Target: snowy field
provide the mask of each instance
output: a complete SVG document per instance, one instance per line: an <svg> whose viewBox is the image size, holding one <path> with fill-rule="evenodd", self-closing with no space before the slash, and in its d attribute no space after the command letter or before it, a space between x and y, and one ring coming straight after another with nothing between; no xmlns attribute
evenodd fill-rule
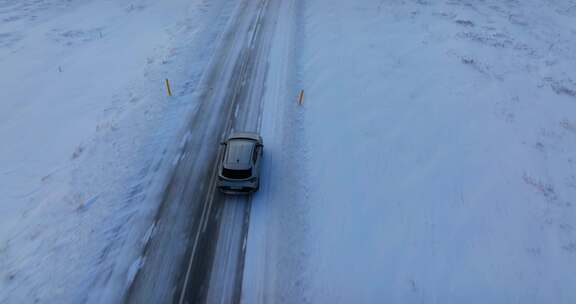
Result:
<svg viewBox="0 0 576 304"><path fill-rule="evenodd" d="M219 33L225 26L234 6L232 1L177 0L167 1L136 0L130 1L0 0L0 303L112 303L118 301L141 262L139 256L152 230L151 223L159 202L159 193L170 170L188 112L194 109L191 97L200 76L209 59ZM164 86L164 78L171 79L174 96L168 99Z"/></svg>
<svg viewBox="0 0 576 304"><path fill-rule="evenodd" d="M576 1L487 1L367 0L353 1L297 0L292 19L297 32L295 43L298 84L287 88L285 100L297 107L293 94L299 87L306 91L303 109L286 111L284 122L269 122L277 131L266 130L266 117L278 109L265 107L263 132L275 132L277 144L267 139L267 155L275 154L265 165L273 167L263 193L255 196L248 242L243 298L246 303L576 303L576 72Z"/></svg>

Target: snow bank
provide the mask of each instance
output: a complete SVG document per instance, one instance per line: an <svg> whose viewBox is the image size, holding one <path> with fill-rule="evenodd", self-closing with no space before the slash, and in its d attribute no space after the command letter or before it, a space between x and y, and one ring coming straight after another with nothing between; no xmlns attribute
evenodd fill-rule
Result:
<svg viewBox="0 0 576 304"><path fill-rule="evenodd" d="M312 303L369 303L385 301L396 303L572 303L576 301L575 284L576 235L574 230L576 195L574 155L576 151L576 74L576 33L573 28L576 12L559 1L485 2L455 1L332 1L315 0L307 2L305 13L305 37L302 72L307 92L305 122L309 154L308 169L309 178L310 234L314 244L310 249Z"/></svg>
<svg viewBox="0 0 576 304"><path fill-rule="evenodd" d="M37 301L50 303L117 302L142 260L140 254L151 233L152 218L159 202L158 195L170 168L188 112L194 109L191 95L220 32L231 12L231 1L178 1L160 2L147 0L123 1L26 1L0 2L0 227L0 303L24 303ZM174 97L167 98L164 86L165 77L172 82Z"/></svg>

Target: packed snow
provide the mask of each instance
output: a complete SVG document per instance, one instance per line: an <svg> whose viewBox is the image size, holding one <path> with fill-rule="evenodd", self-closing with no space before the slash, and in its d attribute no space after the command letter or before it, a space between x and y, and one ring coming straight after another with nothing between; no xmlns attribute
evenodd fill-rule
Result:
<svg viewBox="0 0 576 304"><path fill-rule="evenodd" d="M0 303L111 303L119 301L144 260L140 255L154 228L152 220L160 201L158 197L170 170L189 111L194 110L193 96L194 90L234 6L233 1L166 1L136 0L132 1L0 0ZM167 97L164 80L171 81L173 96Z"/></svg>
<svg viewBox="0 0 576 304"><path fill-rule="evenodd" d="M292 46L297 58L286 65L296 64L297 83L286 80L281 96L263 111L266 154L263 192L255 196L248 239L243 296L243 303L576 303L576 262L576 3L572 1L469 1L377 0L343 1L312 0L295 2L292 21L297 33ZM266 123L267 115L281 111L285 119ZM295 96L298 89L305 89L304 105L298 107Z"/></svg>

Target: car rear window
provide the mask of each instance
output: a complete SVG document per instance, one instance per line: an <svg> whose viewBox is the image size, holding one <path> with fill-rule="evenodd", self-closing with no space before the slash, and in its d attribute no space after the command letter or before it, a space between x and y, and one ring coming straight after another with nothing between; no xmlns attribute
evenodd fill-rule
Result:
<svg viewBox="0 0 576 304"><path fill-rule="evenodd" d="M229 140L226 151L226 154L224 158L224 163L232 164L230 163L239 164L250 164L250 160L252 156L252 152L255 146L255 142L251 140L237 139Z"/></svg>
<svg viewBox="0 0 576 304"><path fill-rule="evenodd" d="M252 174L252 170L251 169L241 170L232 170L224 168L222 173L225 177L233 179L243 179L250 178Z"/></svg>

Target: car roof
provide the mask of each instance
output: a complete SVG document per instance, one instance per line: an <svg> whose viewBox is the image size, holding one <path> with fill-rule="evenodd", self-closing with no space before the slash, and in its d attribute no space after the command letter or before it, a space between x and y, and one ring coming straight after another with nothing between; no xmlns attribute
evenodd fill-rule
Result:
<svg viewBox="0 0 576 304"><path fill-rule="evenodd" d="M225 168L229 169L238 170L248 169L252 166L251 162L252 152L256 143L256 141L249 139L233 139L229 140L226 148L226 152L223 163Z"/></svg>

